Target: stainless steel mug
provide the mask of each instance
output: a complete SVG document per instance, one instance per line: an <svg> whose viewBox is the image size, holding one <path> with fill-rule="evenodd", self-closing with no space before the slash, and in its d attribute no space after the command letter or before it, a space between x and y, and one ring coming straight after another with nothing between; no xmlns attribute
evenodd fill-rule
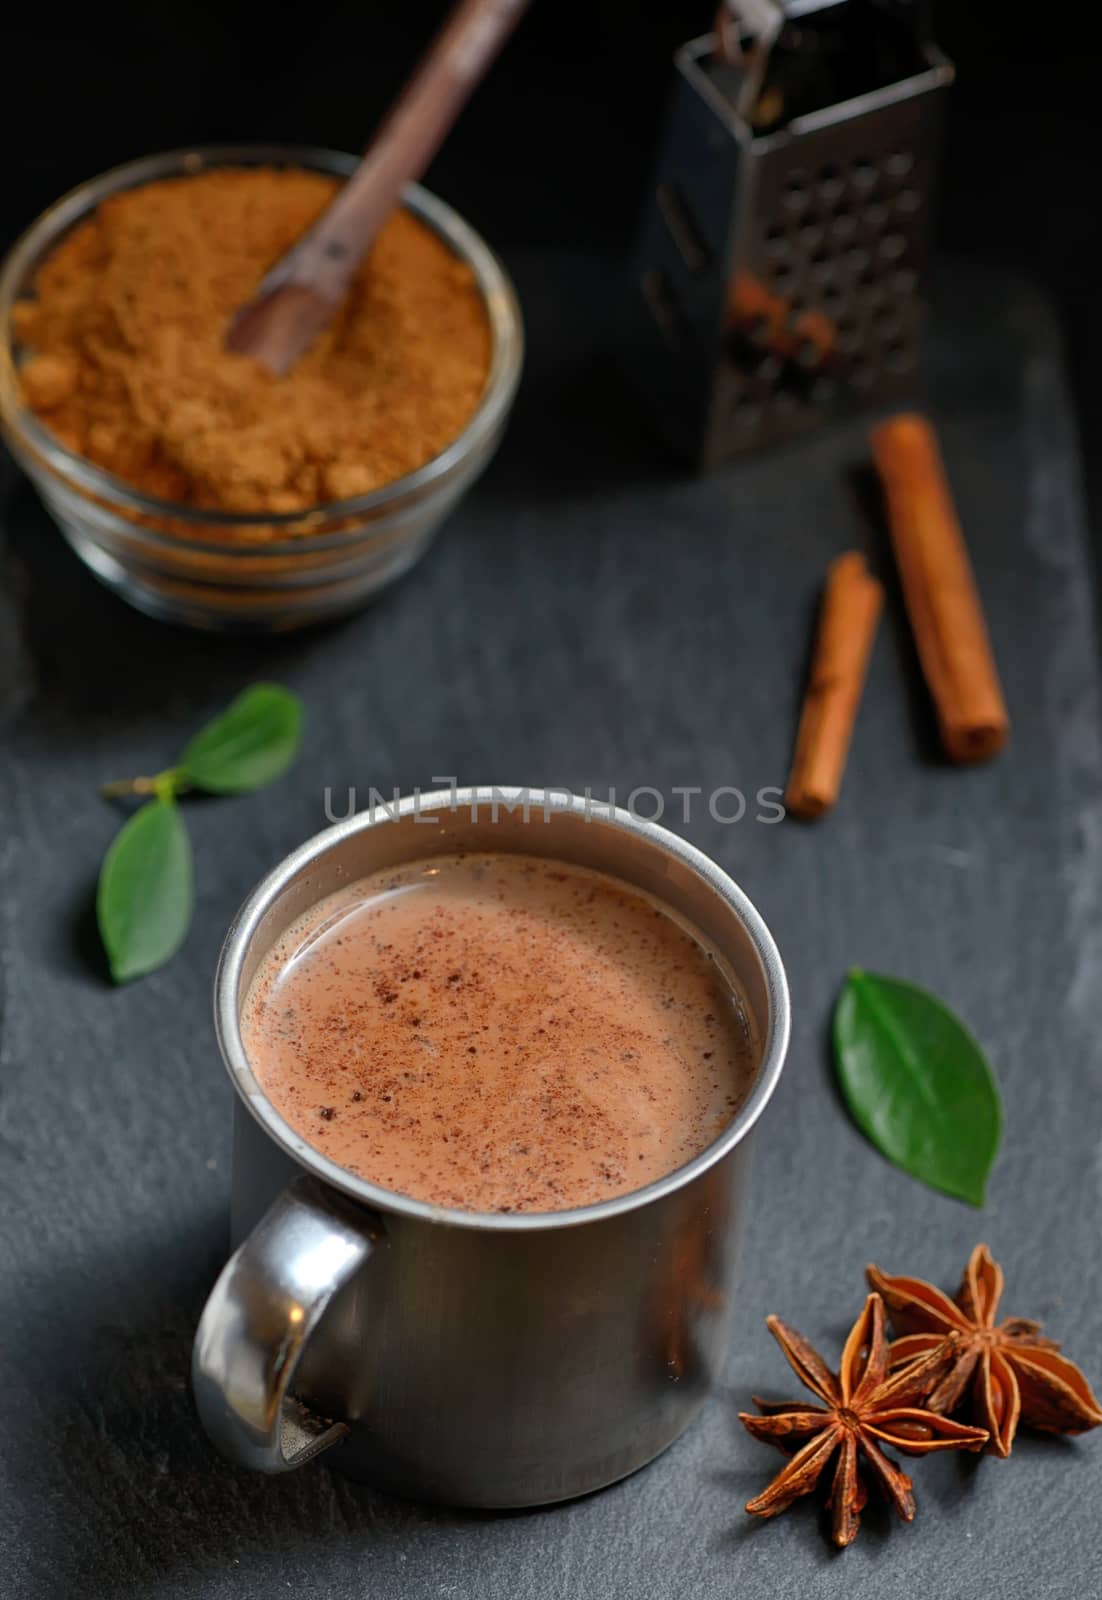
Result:
<svg viewBox="0 0 1102 1600"><path fill-rule="evenodd" d="M235 1251L204 1309L194 1347L192 1387L210 1437L231 1460L272 1473L290 1469L340 1441L333 1464L403 1496L485 1508L525 1507L575 1497L611 1483L647 1463L681 1434L705 1400L725 1353L748 1163L748 1137L778 1083L788 1039L789 1009L784 970L770 933L742 890L705 855L655 824L566 792L494 788L419 795L354 816L310 840L276 868L248 899L229 932L216 979L215 1012L220 1047L237 1093L232 1212ZM759 1064L751 1093L720 1137L697 1158L641 1190L571 1211L537 1214L483 1214L440 1208L382 1189L340 1168L295 1133L267 1100L244 1055L239 1024L242 1002L261 959L285 929L324 896L372 871L468 848L542 855L596 868L649 892L698 930L734 979Z"/></svg>

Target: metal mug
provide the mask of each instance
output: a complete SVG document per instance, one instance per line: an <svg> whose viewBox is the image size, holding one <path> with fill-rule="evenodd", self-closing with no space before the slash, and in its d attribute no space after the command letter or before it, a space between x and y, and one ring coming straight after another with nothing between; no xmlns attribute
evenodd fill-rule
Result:
<svg viewBox="0 0 1102 1600"><path fill-rule="evenodd" d="M649 1462L683 1432L704 1402L725 1354L748 1164L748 1137L778 1084L789 1034L789 1005L784 971L773 938L741 889L708 857L658 825L567 792L491 789L422 794L348 818L301 846L263 881L243 906L226 939L214 989L219 1044L237 1093L231 1226L237 1248L208 1299L195 1339L192 1388L211 1440L235 1463L282 1472L342 1441L332 1460L343 1470L404 1496L480 1508L516 1508L568 1499L608 1485ZM242 1002L261 959L288 926L327 894L375 871L457 850L507 851L549 857L600 870L653 895L698 931L735 983L759 1062L752 1089L730 1124L704 1152L654 1184L583 1208L551 1213L484 1214L441 1208L383 1189L340 1168L294 1132L269 1102L249 1066L238 1027Z"/></svg>

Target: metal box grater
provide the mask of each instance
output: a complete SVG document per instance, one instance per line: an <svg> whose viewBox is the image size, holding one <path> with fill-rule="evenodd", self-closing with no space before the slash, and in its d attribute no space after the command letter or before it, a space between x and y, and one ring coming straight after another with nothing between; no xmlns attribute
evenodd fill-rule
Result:
<svg viewBox="0 0 1102 1600"><path fill-rule="evenodd" d="M857 404L884 404L906 393L917 365L943 96L954 75L950 63L916 30L912 71L897 80L785 119L776 115L781 92L769 83L769 61L794 10L814 10L816 0L738 0L731 10L774 15L771 29L758 31L757 46L733 66L720 58L715 35L690 42L675 55L676 85L647 215L640 230L624 316L624 361L677 449L703 468L805 432ZM750 119L763 102L775 123L764 131ZM823 10L839 0L817 0Z"/></svg>

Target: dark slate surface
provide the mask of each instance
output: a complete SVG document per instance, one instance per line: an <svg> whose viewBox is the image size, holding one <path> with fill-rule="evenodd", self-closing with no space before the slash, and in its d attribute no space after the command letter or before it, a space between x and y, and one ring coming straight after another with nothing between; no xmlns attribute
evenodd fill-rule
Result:
<svg viewBox="0 0 1102 1600"><path fill-rule="evenodd" d="M862 452L859 427L698 484L679 479L620 405L590 355L604 317L598 276L522 274L533 339L526 389L503 457L427 563L364 617L313 636L242 646L175 632L134 615L87 577L14 477L5 504L0 668L8 747L3 784L3 1035L0 1077L0 1335L6 1414L0 1440L0 1590L23 1597L463 1597L943 1596L961 1600L1098 1594L1102 1442L1021 1441L1010 1463L917 1463L920 1519L907 1529L871 1511L857 1546L835 1556L810 1506L758 1526L740 1508L780 1463L734 1421L751 1392L793 1388L760 1319L776 1309L834 1354L860 1299L866 1260L954 1283L971 1244L985 1237L1008 1271L1007 1311L1041 1317L1102 1380L1098 1028L1102 935L1097 680L1072 426L1050 314L1025 287L957 272L947 287L931 379L935 407L982 583L1016 726L1013 748L989 769L955 772L939 764L897 606L882 629L841 808L820 827L715 824L701 809L681 828L740 878L773 926L790 967L796 1021L787 1076L762 1130L734 1348L723 1390L683 1442L635 1479L570 1507L499 1517L422 1510L352 1486L320 1464L275 1483L228 1469L205 1444L185 1386L191 1329L225 1250L230 1094L213 1043L207 1001L220 934L245 891L283 852L322 825L324 787L414 785L446 772L468 781L745 788L783 783L811 609L822 568L858 528L846 473ZM198 915L185 951L168 969L119 993L104 982L89 914L96 868L118 818L95 794L100 779L163 767L185 735L256 675L281 677L308 700L307 746L295 773L266 795L188 805L198 864ZM927 982L957 1006L992 1052L1006 1093L1007 1138L982 1217L887 1167L844 1118L829 1077L824 1030L837 983L853 963ZM562 331L571 305L585 336Z"/></svg>

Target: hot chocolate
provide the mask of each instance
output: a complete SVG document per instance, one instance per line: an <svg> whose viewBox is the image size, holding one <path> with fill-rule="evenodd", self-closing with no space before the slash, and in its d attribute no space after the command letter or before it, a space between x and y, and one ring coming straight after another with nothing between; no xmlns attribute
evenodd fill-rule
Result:
<svg viewBox="0 0 1102 1600"><path fill-rule="evenodd" d="M244 1002L242 1032L248 1057L266 1094L291 1127L334 1162L380 1186L435 1204L482 1212L551 1212L591 1204L644 1186L702 1152L729 1121L751 1085L756 1055L747 1013L730 980L699 937L658 902L602 873L552 860L511 854L465 854L433 858L376 874L329 896L291 927L264 958Z"/></svg>

